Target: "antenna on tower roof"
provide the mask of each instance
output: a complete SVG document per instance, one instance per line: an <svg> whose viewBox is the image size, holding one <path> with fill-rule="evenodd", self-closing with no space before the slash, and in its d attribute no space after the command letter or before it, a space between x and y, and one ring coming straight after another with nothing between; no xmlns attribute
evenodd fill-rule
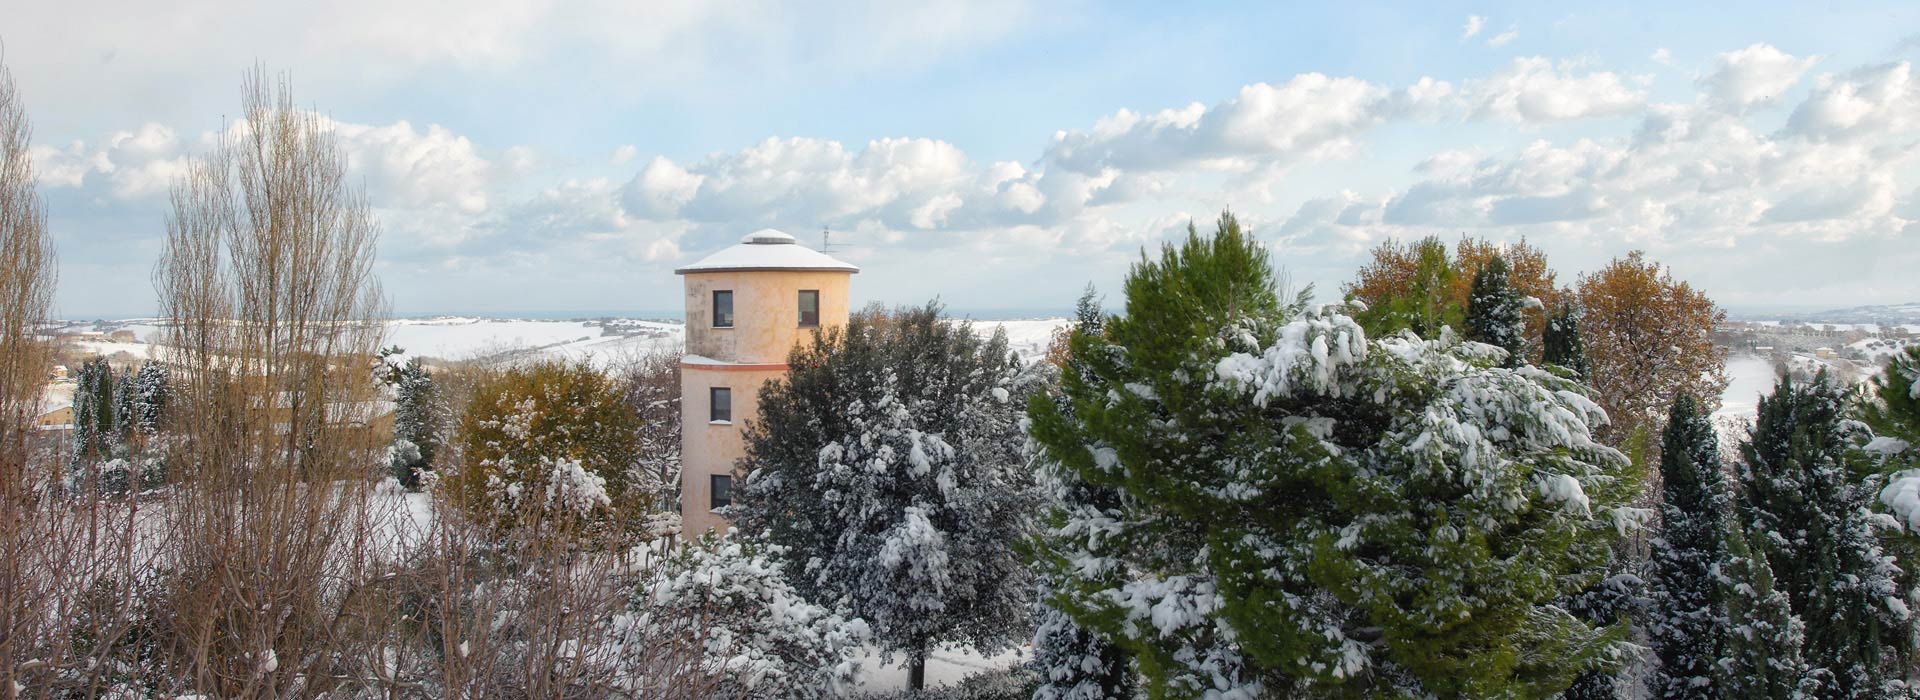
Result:
<svg viewBox="0 0 1920 700"><path fill-rule="evenodd" d="M852 246L844 243L836 244L832 243L832 233L829 225L823 225L821 234L822 238L822 243L820 251L824 253L836 251L845 251L858 248L860 246Z"/></svg>

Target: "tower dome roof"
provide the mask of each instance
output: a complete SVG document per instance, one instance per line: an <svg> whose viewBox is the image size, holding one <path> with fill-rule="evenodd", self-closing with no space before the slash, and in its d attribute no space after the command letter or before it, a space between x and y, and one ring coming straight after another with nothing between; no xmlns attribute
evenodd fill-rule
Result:
<svg viewBox="0 0 1920 700"><path fill-rule="evenodd" d="M741 242L718 251L694 263L676 269L676 274L730 271L780 270L805 271L842 271L857 274L859 267L798 244L794 236L768 227L742 237Z"/></svg>

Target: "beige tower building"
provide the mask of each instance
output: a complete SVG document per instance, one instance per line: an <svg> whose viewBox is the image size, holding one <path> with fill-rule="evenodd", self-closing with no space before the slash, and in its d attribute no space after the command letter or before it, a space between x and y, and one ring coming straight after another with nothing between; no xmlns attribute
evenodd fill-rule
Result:
<svg viewBox="0 0 1920 700"><path fill-rule="evenodd" d="M682 361L682 518L684 531L690 539L710 529L725 529L726 523L713 509L730 504L735 462L745 454L741 430L756 417L758 391L765 381L785 374L790 349L824 327L845 325L849 312L848 292L851 275L859 268L798 244L792 235L768 228L744 236L741 242L675 271L684 278L686 321L686 354Z"/></svg>

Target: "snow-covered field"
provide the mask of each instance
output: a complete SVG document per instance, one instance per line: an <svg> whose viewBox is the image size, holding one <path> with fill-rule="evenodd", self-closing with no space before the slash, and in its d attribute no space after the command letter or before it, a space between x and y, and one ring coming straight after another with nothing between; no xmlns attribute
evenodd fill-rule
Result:
<svg viewBox="0 0 1920 700"><path fill-rule="evenodd" d="M682 323L627 319L557 321L466 317L388 320L384 345L401 347L405 351L399 358L423 357L447 360L555 358L588 361L601 367L616 366L658 349L679 350L686 340ZM973 325L983 335L1004 328L1012 349L1028 362L1044 356L1055 328L1068 322L1064 319L1033 320L976 320ZM123 351L140 360L151 356L164 331L149 318L104 324L107 329L133 331L137 342L117 342L91 338L75 341L75 346L88 354L110 355ZM73 324L55 333L72 333L95 330L94 324Z"/></svg>
<svg viewBox="0 0 1920 700"><path fill-rule="evenodd" d="M486 319L467 317L446 317L429 319L402 319L388 322L386 344L404 348L404 357L416 356L458 360L532 355L611 364L637 357L658 348L678 349L684 345L684 327L676 323L620 319L606 322Z"/></svg>

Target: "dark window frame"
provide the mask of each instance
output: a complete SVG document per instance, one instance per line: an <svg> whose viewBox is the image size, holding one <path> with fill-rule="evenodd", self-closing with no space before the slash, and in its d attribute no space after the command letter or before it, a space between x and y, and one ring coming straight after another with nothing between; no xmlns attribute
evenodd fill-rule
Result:
<svg viewBox="0 0 1920 700"><path fill-rule="evenodd" d="M731 506L731 475L709 474L709 510L715 510ZM725 492L724 499L720 493Z"/></svg>
<svg viewBox="0 0 1920 700"><path fill-rule="evenodd" d="M711 320L713 328L733 328L735 323L733 290L712 290L712 309ZM725 301L725 315L723 320L721 300L724 294Z"/></svg>
<svg viewBox="0 0 1920 700"><path fill-rule="evenodd" d="M710 387L709 396L709 421L715 423L732 423L731 387ZM720 399L723 392L726 398L723 403Z"/></svg>
<svg viewBox="0 0 1920 700"><path fill-rule="evenodd" d="M821 299L819 290L804 290L798 290L798 297L797 302L800 327L818 327L820 323L820 305ZM808 319L805 300L808 293L812 295L813 305L811 322Z"/></svg>

